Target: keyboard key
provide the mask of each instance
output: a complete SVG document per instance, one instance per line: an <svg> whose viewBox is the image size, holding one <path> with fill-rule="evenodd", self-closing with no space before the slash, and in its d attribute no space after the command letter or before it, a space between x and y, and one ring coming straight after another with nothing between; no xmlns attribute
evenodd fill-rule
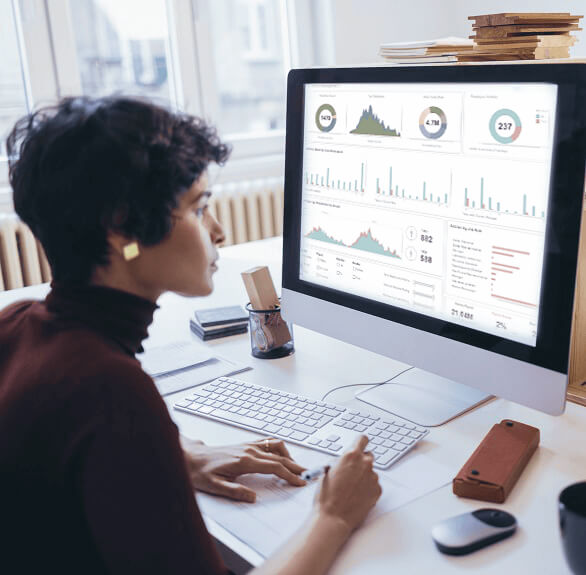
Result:
<svg viewBox="0 0 586 575"><path fill-rule="evenodd" d="M279 432L279 435L283 437L289 437L293 431L292 429L282 428L281 429Z"/></svg>
<svg viewBox="0 0 586 575"><path fill-rule="evenodd" d="M381 430L374 428L370 430L369 429L368 435L371 436L379 436L382 432Z"/></svg>
<svg viewBox="0 0 586 575"><path fill-rule="evenodd" d="M269 423L264 427L264 431L270 433L277 433L281 430L280 426L276 425L273 423Z"/></svg>
<svg viewBox="0 0 586 575"><path fill-rule="evenodd" d="M210 406L204 405L198 411L198 413L208 414L214 411L216 409Z"/></svg>
<svg viewBox="0 0 586 575"><path fill-rule="evenodd" d="M219 409L213 410L213 415L218 417L239 423L257 429L263 429L267 424L264 422L257 419L246 416L242 416Z"/></svg>
<svg viewBox="0 0 586 575"><path fill-rule="evenodd" d="M315 432L316 430L315 428L301 423L296 422L295 424L294 422L293 428L295 431L299 431L307 434L311 434Z"/></svg>
<svg viewBox="0 0 586 575"><path fill-rule="evenodd" d="M346 408L341 406L334 406L333 409L338 410L336 411L342 412L346 411Z"/></svg>
<svg viewBox="0 0 586 575"><path fill-rule="evenodd" d="M316 437L308 439L308 443L311 445L317 445L322 441L318 438L314 438Z"/></svg>
<svg viewBox="0 0 586 575"><path fill-rule="evenodd" d="M379 465L384 466L388 465L392 460L398 456L398 453L389 450L386 454L382 455L379 456L381 457L376 458L376 461Z"/></svg>
<svg viewBox="0 0 586 575"><path fill-rule="evenodd" d="M357 424L355 427L355 431L359 432L363 433L362 432L366 431L367 427L365 425Z"/></svg>
<svg viewBox="0 0 586 575"><path fill-rule="evenodd" d="M383 444L383 439L380 438L380 437L376 437L372 439L372 443L376 445L379 445Z"/></svg>
<svg viewBox="0 0 586 575"><path fill-rule="evenodd" d="M324 413L324 414L331 417L335 417L339 415L339 414L336 410L327 408Z"/></svg>
<svg viewBox="0 0 586 575"><path fill-rule="evenodd" d="M409 437L411 437L415 439L418 439L422 434L418 432L414 431L412 431L409 433Z"/></svg>
<svg viewBox="0 0 586 575"><path fill-rule="evenodd" d="M388 424L384 423L385 422L380 422L375 425L375 428L382 430L386 430L388 428Z"/></svg>
<svg viewBox="0 0 586 575"><path fill-rule="evenodd" d="M383 454L387 452L387 449L381 446L376 446L378 447L374 448L373 453L378 455Z"/></svg>
<svg viewBox="0 0 586 575"><path fill-rule="evenodd" d="M341 419L348 421L350 421L352 420L354 416L353 417L350 413L346 413L342 415L341 414Z"/></svg>
<svg viewBox="0 0 586 575"><path fill-rule="evenodd" d="M330 442L335 442L339 440L340 438L338 435L332 434L325 439Z"/></svg>
<svg viewBox="0 0 586 575"><path fill-rule="evenodd" d="M335 443L330 446L330 449L337 452L338 451L341 449L342 449L343 445L339 443Z"/></svg>
<svg viewBox="0 0 586 575"><path fill-rule="evenodd" d="M387 439L391 437L391 433L388 431L381 431L380 433L380 437L384 438L382 439Z"/></svg>
<svg viewBox="0 0 586 575"><path fill-rule="evenodd" d="M192 404L192 400L186 399L180 401L175 404L178 407L186 407Z"/></svg>
<svg viewBox="0 0 586 575"><path fill-rule="evenodd" d="M322 440L320 444L319 445L320 447L329 448L331 444L332 443L326 440Z"/></svg>
<svg viewBox="0 0 586 575"><path fill-rule="evenodd" d="M347 429L351 429L351 430L355 428L356 424L355 424L351 422L345 422L343 427Z"/></svg>
<svg viewBox="0 0 586 575"><path fill-rule="evenodd" d="M404 436L408 435L409 431L405 429L400 429L396 432L400 435Z"/></svg>
<svg viewBox="0 0 586 575"><path fill-rule="evenodd" d="M411 445L414 441L414 439L407 437L403 437L401 441L403 443L407 445Z"/></svg>
<svg viewBox="0 0 586 575"><path fill-rule="evenodd" d="M361 424L363 422L363 418L359 416L356 416L352 417L351 421L355 423Z"/></svg>
<svg viewBox="0 0 586 575"><path fill-rule="evenodd" d="M331 417L323 416L315 423L315 427L317 428L321 428L322 427L334 419Z"/></svg>
<svg viewBox="0 0 586 575"><path fill-rule="evenodd" d="M290 436L291 439L301 441L305 440L308 436L308 435L299 431L293 431L291 435Z"/></svg>
<svg viewBox="0 0 586 575"><path fill-rule="evenodd" d="M348 413L352 415L358 415L359 413L359 411L353 410L348 410Z"/></svg>
<svg viewBox="0 0 586 575"><path fill-rule="evenodd" d="M334 422L334 426L343 427L345 424L345 422L341 420L338 420Z"/></svg>

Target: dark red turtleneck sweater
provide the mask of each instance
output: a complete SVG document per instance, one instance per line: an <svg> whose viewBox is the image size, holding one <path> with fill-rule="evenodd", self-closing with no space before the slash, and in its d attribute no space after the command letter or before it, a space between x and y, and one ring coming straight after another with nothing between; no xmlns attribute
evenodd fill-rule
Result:
<svg viewBox="0 0 586 575"><path fill-rule="evenodd" d="M106 288L55 286L44 302L19 302L0 312L0 571L11 573L101 573L214 574L226 572L195 503L178 438L178 432L150 377L145 374L134 356L146 335L157 305L130 294Z"/></svg>

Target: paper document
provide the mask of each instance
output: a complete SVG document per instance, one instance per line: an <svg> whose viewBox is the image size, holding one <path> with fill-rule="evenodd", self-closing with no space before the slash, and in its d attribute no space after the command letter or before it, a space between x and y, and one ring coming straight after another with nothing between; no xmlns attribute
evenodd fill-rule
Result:
<svg viewBox="0 0 586 575"><path fill-rule="evenodd" d="M179 341L167 345L149 348L143 353L136 356L141 363L143 370L153 378L156 386L161 395L166 395L205 383L222 376L232 375L251 369L248 365L232 361L223 357L213 354L208 350L190 341Z"/></svg>
<svg viewBox="0 0 586 575"><path fill-rule="evenodd" d="M201 510L228 531L264 557L269 556L300 528L309 516L319 481L315 481L304 487L294 487L277 478L263 475L242 476L239 481L255 490L257 494L256 503L241 503L205 494L197 493L197 500ZM394 510L449 483L453 476L453 469L437 462L425 455L413 453L387 471L377 471L383 492L377 504L367 518L366 523L383 514ZM305 451L293 454L299 463L310 468L330 463L334 464L337 459L318 452Z"/></svg>

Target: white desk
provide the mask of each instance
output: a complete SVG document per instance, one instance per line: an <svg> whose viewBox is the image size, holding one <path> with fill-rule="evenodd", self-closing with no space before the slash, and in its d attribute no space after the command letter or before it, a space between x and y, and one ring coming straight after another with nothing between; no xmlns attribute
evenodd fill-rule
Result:
<svg viewBox="0 0 586 575"><path fill-rule="evenodd" d="M557 516L557 495L567 484L586 479L586 451L582 445L586 429L586 408L571 403L562 417L548 416L503 400L496 400L443 426L432 430L427 440L412 453L423 452L452 466L455 474L491 426L506 417L537 426L541 431L541 444L507 501L502 507L516 516L521 528L512 538L465 557L446 557L437 551L430 537L430 529L437 522L452 515L492 504L457 498L447 486L378 519L355 534L345 547L332 569L333 574L416 574L432 572L436 575L473 570L478 574L512 573L525 574L569 574L562 555ZM187 321L194 309L247 302L246 294L239 276L239 272L255 265L269 264L276 285L280 282L281 243L279 238L221 249L220 269L215 277L216 291L206 298L188 299L169 294L162 296L147 342L148 346L188 338L215 349L220 354L252 365L254 369L238 376L245 380L317 398L333 387L353 383L385 380L404 368L402 364L298 327L294 328L296 352L292 356L276 360L258 360L250 355L249 334L240 335L204 343L191 335ZM234 443L258 437L253 433L171 410L172 416L184 434L213 444ZM208 525L218 539L252 564L260 563L261 557L208 519ZM23 297L43 297L48 288L44 285L0 293L0 307ZM352 397L359 388L337 391L327 398L333 402L364 407ZM179 394L165 398L169 407Z"/></svg>

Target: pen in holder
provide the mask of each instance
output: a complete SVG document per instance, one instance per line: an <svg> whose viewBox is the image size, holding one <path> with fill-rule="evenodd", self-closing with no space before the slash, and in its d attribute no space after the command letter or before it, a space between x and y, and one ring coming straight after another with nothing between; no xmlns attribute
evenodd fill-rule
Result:
<svg viewBox="0 0 586 575"><path fill-rule="evenodd" d="M292 325L282 319L280 307L272 309L259 310L253 309L251 304L247 303L246 308L249 313L249 321L251 344L251 352L254 357L266 359L272 359L286 356L294 352L294 346Z"/></svg>

